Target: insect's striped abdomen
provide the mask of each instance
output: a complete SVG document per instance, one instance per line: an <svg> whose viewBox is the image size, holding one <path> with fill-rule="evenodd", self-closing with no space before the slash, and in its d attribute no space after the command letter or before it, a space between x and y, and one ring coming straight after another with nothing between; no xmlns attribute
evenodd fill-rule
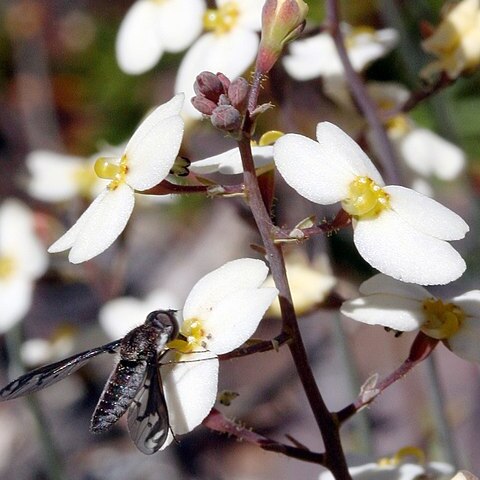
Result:
<svg viewBox="0 0 480 480"><path fill-rule="evenodd" d="M102 393L92 417L90 429L93 433L101 432L109 428L124 414L136 395L143 383L145 377L147 366L147 361L141 361L133 362L121 359L110 376Z"/></svg>

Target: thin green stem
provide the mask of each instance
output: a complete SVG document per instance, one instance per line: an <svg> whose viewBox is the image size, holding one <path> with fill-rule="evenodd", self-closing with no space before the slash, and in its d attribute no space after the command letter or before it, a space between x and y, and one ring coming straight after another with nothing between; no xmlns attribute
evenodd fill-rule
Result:
<svg viewBox="0 0 480 480"><path fill-rule="evenodd" d="M56 447L54 439L51 434L51 430L39 403L36 397L33 395L26 398L26 403L37 425L37 430L40 442L43 448L46 462L47 473L50 480L61 480L65 478L61 457ZM24 369L19 355L22 337L21 332L21 326L17 325L5 334L5 338L9 359L9 370L11 379L12 379L24 373Z"/></svg>

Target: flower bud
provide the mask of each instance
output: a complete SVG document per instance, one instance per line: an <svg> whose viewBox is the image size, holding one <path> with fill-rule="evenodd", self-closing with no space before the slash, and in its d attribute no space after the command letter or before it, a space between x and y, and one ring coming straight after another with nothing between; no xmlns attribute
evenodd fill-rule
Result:
<svg viewBox="0 0 480 480"><path fill-rule="evenodd" d="M224 91L224 87L223 82L219 79L217 75L207 71L202 71L196 78L194 85L194 90L197 96L203 96L212 101L217 103L219 97Z"/></svg>
<svg viewBox="0 0 480 480"><path fill-rule="evenodd" d="M219 129L224 130L230 132L236 131L240 129L242 121L242 117L240 114L240 112L230 105L222 105L215 109L211 116L211 121L213 126Z"/></svg>
<svg viewBox="0 0 480 480"><path fill-rule="evenodd" d="M217 105L216 103L212 101L201 95L199 95L192 98L191 102L195 109L202 113L202 114L210 116L213 112Z"/></svg>
<svg viewBox="0 0 480 480"><path fill-rule="evenodd" d="M257 62L257 70L263 74L267 73L273 66L279 57L284 46L291 41L298 37L303 30L308 9L308 5L302 0L267 0L263 8L262 15L262 31L261 42Z"/></svg>
<svg viewBox="0 0 480 480"><path fill-rule="evenodd" d="M247 109L248 98L250 87L249 83L243 77L239 77L233 80L228 90L228 96L232 105L238 110L243 113Z"/></svg>

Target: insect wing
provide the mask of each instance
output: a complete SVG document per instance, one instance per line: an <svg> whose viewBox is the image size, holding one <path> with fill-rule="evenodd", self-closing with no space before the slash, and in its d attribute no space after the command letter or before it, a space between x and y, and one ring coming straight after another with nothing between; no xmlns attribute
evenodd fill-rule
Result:
<svg viewBox="0 0 480 480"><path fill-rule="evenodd" d="M137 394L128 411L128 426L130 437L140 451L145 454L150 455L158 451L163 445L167 439L169 431L168 411L163 391L159 370L157 364L151 364L148 368L144 383Z"/></svg>
<svg viewBox="0 0 480 480"><path fill-rule="evenodd" d="M54 384L65 378L82 367L90 360L100 354L105 353L114 353L120 344L120 339L96 348L79 353L57 362L36 369L14 380L0 391L0 401L11 400L27 394L35 392Z"/></svg>

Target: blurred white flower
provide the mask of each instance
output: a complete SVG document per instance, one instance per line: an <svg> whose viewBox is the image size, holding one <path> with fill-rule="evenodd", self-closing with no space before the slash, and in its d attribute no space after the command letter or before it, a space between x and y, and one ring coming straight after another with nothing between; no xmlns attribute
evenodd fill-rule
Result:
<svg viewBox="0 0 480 480"><path fill-rule="evenodd" d="M457 214L437 202L410 189L399 186L385 186L382 178L372 162L356 143L338 127L327 122L317 124L317 142L300 135L288 134L280 138L274 145L274 158L276 166L287 183L301 195L313 202L325 205L341 202L343 209L352 216L355 244L362 257L376 269L402 281L423 284L445 284L458 278L466 268L465 262L448 241L462 239L470 228Z"/></svg>
<svg viewBox="0 0 480 480"><path fill-rule="evenodd" d="M468 360L480 362L480 351L478 347L480 340L480 290L473 290L450 299L444 300L436 297L419 285L405 284L381 274L377 274L363 283L360 287L361 297L343 303L341 311L344 315L355 320L372 325L381 325L399 331L411 331L420 330L426 335L442 341L446 347L459 356Z"/></svg>
<svg viewBox="0 0 480 480"><path fill-rule="evenodd" d="M447 463L439 462L425 462L423 452L419 449L415 447L405 447L390 458L388 457L379 459L376 463L372 462L360 466L350 467L349 472L353 480L419 480L423 478L431 480L450 480L454 471L453 467ZM322 472L319 477L319 480L333 480L334 478L330 472Z"/></svg>
<svg viewBox="0 0 480 480"><path fill-rule="evenodd" d="M14 199L6 199L0 207L0 332L5 332L21 319L26 314L30 307L35 279L39 278L47 270L47 255L43 246L35 234L35 223L33 213L23 204L19 201Z"/></svg>
<svg viewBox="0 0 480 480"><path fill-rule="evenodd" d="M60 252L71 248L69 259L72 263L81 263L101 253L112 244L125 227L134 207L134 191L143 191L155 186L167 176L174 163L179 150L183 134L183 122L180 116L184 98L183 94L178 94L171 100L155 109L139 126L126 146L121 158L99 158L95 164L95 171L98 176L111 180L108 185L68 231L47 250L51 253Z"/></svg>
<svg viewBox="0 0 480 480"><path fill-rule="evenodd" d="M178 310L180 303L171 292L163 289L157 289L148 294L145 299L141 300L134 297L120 297L107 302L101 308L99 314L99 322L105 332L112 340L120 338L126 335L132 329L144 323L147 316L150 312L157 310Z"/></svg>
<svg viewBox="0 0 480 480"><path fill-rule="evenodd" d="M230 150L208 158L193 162L188 169L198 175L215 173L228 174L240 174L244 172L240 152L238 148L234 148ZM273 167L273 148L272 144L279 138L283 136L283 132L272 130L263 134L257 143L252 141L252 152L255 168L260 169L269 166Z"/></svg>
<svg viewBox="0 0 480 480"><path fill-rule="evenodd" d="M416 173L425 177L435 176L441 180L450 181L458 177L465 167L466 160L464 152L457 146L439 136L430 130L417 126L413 120L407 114L400 114L390 119L386 124L387 132L404 162ZM402 104L410 97L407 89L399 84L387 82L370 82L368 86L368 91L378 106L380 110L385 112Z"/></svg>
<svg viewBox="0 0 480 480"><path fill-rule="evenodd" d="M325 32L306 39L294 41L289 48L289 54L284 57L283 65L291 77L300 81L304 81L319 77L344 77L344 70L331 35ZM341 25L345 38L345 45L353 68L357 71L361 71L374 61L386 55L394 48L398 41L398 33L393 29L387 29L375 30L368 26L352 27L346 23Z"/></svg>
<svg viewBox="0 0 480 480"><path fill-rule="evenodd" d="M26 164L30 174L27 190L32 197L45 202L61 202L73 199L74 197L79 196L89 199L99 194L107 184L107 180L99 178L95 173L94 168L95 160L100 156L113 155L122 152L112 147L102 151L93 158L85 158L57 153L52 151L42 150L36 150L29 153L26 159Z"/></svg>
<svg viewBox="0 0 480 480"><path fill-rule="evenodd" d="M175 86L175 92L185 92L186 98L190 100L194 95L193 85L197 75L203 71L220 72L233 80L244 72L255 59L259 43L257 31L261 30L261 14L264 0L216 0L217 9L207 10L204 17L204 26L207 31L190 48L182 60L177 75ZM184 112L187 116L196 119L202 116L188 100L185 104Z"/></svg>
<svg viewBox="0 0 480 480"><path fill-rule="evenodd" d="M174 434L183 434L190 431L202 422L214 404L217 394L219 362L217 356L231 351L244 343L253 334L265 312L278 293L277 289L262 287L269 270L263 261L245 258L229 262L200 279L192 289L186 300L183 310L183 321L180 327L180 332L183 338L172 341L167 345L177 352L167 357L172 361L161 367L162 381L168 409L170 427ZM172 441L173 437L171 433L164 447Z"/></svg>
<svg viewBox="0 0 480 480"><path fill-rule="evenodd" d="M336 284L336 278L333 276L327 256L325 255L320 256L311 261L303 254L297 253L286 257L286 271L292 297L293 304L297 315L302 315L309 312L316 306L323 302ZM269 313L274 316L281 317L280 305L277 297L269 309ZM273 278L270 274L263 286L274 286Z"/></svg>
<svg viewBox="0 0 480 480"><path fill-rule="evenodd" d="M442 71L447 73L450 78L455 78L462 73L469 73L479 66L480 62L480 0L463 0L447 10L442 21L430 37L422 42L422 46L425 51L439 57L427 66L419 73L422 77L428 80Z"/></svg>
<svg viewBox="0 0 480 480"><path fill-rule="evenodd" d="M165 51L175 53L186 49L200 34L202 30L202 20L206 7L204 0L137 0L130 8L120 26L116 42L116 53L119 66L127 74L140 74L152 68L160 59Z"/></svg>

